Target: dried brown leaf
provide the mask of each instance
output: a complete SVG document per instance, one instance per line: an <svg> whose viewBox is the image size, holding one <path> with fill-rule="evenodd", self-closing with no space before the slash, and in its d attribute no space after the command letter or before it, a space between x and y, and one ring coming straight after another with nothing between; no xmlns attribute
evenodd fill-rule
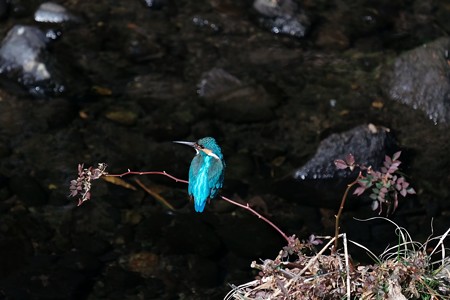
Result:
<svg viewBox="0 0 450 300"><path fill-rule="evenodd" d="M133 190L137 190L138 189L124 180L118 177L104 176L100 177L105 181L122 187Z"/></svg>

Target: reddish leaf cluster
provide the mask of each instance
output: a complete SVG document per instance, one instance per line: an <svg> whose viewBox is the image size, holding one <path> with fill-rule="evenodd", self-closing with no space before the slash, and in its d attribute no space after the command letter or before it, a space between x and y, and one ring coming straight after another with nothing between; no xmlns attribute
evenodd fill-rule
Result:
<svg viewBox="0 0 450 300"><path fill-rule="evenodd" d="M371 189L371 193L369 196L373 201L372 207L375 211L378 207L381 215L383 204L387 205L388 209L387 214L394 212L398 205L398 194L404 197L408 194L415 194L415 190L411 187L404 177L398 174L398 169L401 163L399 159L402 151L397 151L392 157L386 156L380 171L373 170L371 166L367 167L367 166L355 164L355 160L352 154L350 154L343 160L339 159L335 161L335 164L338 169L348 169L353 170L356 166L361 170L358 176L358 182L359 186L353 191L355 195L360 196L369 189Z"/></svg>
<svg viewBox="0 0 450 300"><path fill-rule="evenodd" d="M79 196L78 207L85 201L89 200L91 196L90 189L91 191L91 181L99 178L107 173L105 171L108 166L104 163L99 163L97 168L93 168L92 166L88 168L82 168L84 167L83 163L78 165L78 176L76 180L71 180L70 185L70 192L69 197L74 197Z"/></svg>
<svg viewBox="0 0 450 300"><path fill-rule="evenodd" d="M338 159L334 161L336 167L343 170L348 168L352 171L354 170L355 166L355 161L354 157L350 152L345 158L345 160Z"/></svg>

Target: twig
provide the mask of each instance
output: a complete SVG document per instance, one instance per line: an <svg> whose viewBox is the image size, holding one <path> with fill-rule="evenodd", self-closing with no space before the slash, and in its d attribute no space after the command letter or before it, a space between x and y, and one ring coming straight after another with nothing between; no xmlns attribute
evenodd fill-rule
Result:
<svg viewBox="0 0 450 300"><path fill-rule="evenodd" d="M259 280L254 280L250 282L245 283L238 286L231 285L232 289L230 292L228 292L224 299L225 300L229 300L233 298L231 297L240 297L240 299L251 299L249 298L244 298L244 296L242 294L244 294L244 289L253 286L257 285L261 283L262 282L258 279ZM239 293L241 294L237 294L238 293Z"/></svg>
<svg viewBox="0 0 450 300"><path fill-rule="evenodd" d="M333 237L314 257L310 260L309 261L307 265L298 273L294 279L296 279L300 277L318 258L328 249L331 244L335 241L336 237ZM338 235L338 238L343 235L341 234L342 235Z"/></svg>
<svg viewBox="0 0 450 300"><path fill-rule="evenodd" d="M282 230L269 220L250 207L248 203L244 205L234 201L224 196L220 195L220 198L232 204L240 207L245 209L249 211L264 221L272 227L279 233L281 234L284 239L288 242L288 244L292 242L292 238L289 238ZM116 177L122 177L128 175L162 175L172 179L177 182L188 183L186 184L190 183L186 180L181 179L169 174L165 171L160 172L158 171L140 172L128 170L129 171L119 174L106 174L103 176Z"/></svg>
<svg viewBox="0 0 450 300"><path fill-rule="evenodd" d="M263 220L271 226L282 235L284 239L288 242L288 245L291 241L291 240L282 230L269 220L250 207L248 203L245 205L241 204L230 199L224 196L220 195L220 198L232 204L248 210L259 218Z"/></svg>
<svg viewBox="0 0 450 300"><path fill-rule="evenodd" d="M336 216L334 217L336 218L335 223L335 235L333 252L337 252L338 242L338 238L340 226L339 227L340 220L348 194L350 190L358 181L360 177L361 173L360 173L355 181L347 185L347 187L342 198L339 210Z"/></svg>
<svg viewBox="0 0 450 300"><path fill-rule="evenodd" d="M128 171L121 174L106 174L103 176L114 177L122 177L128 175L162 175L168 177L176 182L188 183L188 181L186 180L180 179L174 176L169 174L165 171L159 172L161 171L153 171L145 172L131 171L129 168Z"/></svg>

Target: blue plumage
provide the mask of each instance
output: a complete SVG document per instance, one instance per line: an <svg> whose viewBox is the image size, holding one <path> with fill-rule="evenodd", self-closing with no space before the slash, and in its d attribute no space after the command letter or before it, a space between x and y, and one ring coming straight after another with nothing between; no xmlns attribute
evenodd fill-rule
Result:
<svg viewBox="0 0 450 300"><path fill-rule="evenodd" d="M203 212L207 200L214 198L223 184L225 164L221 150L213 137L206 137L194 142L185 142L175 141L175 143L185 144L191 146L196 150L196 154L191 163L189 171L189 183L188 192L190 196L194 201L195 210L198 212Z"/></svg>

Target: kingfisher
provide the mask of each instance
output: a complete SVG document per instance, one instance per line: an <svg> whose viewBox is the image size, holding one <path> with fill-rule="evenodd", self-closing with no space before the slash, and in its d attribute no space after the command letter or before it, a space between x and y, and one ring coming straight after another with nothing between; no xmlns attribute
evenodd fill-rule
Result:
<svg viewBox="0 0 450 300"><path fill-rule="evenodd" d="M225 164L221 149L214 138L210 137L205 137L196 142L174 141L174 143L184 144L193 147L197 153L190 164L189 175L188 193L190 198L194 200L195 211L200 213L204 210L207 200L213 199L218 193L223 184L224 176Z"/></svg>

